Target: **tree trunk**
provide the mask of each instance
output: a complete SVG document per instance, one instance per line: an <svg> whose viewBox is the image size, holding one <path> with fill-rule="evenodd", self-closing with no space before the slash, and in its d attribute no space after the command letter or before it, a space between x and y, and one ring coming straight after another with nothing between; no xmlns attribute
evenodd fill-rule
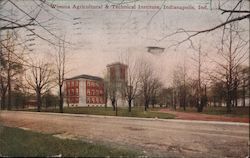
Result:
<svg viewBox="0 0 250 158"><path fill-rule="evenodd" d="M238 89L236 85L235 90L235 107L239 106L238 105Z"/></svg>
<svg viewBox="0 0 250 158"><path fill-rule="evenodd" d="M41 110L41 103L42 105L41 100L42 102L41 97L41 93L38 89L36 93L37 97L37 111L40 112Z"/></svg>
<svg viewBox="0 0 250 158"><path fill-rule="evenodd" d="M4 92L1 97L1 109L4 110L5 108L5 102L6 94Z"/></svg>
<svg viewBox="0 0 250 158"><path fill-rule="evenodd" d="M128 100L129 108L129 112L131 112L131 105L132 107L131 103L132 105L132 100Z"/></svg>
<svg viewBox="0 0 250 158"><path fill-rule="evenodd" d="M230 113L231 111L231 103L232 99L231 92L229 89L228 91L226 104L227 108L227 113Z"/></svg>
<svg viewBox="0 0 250 158"><path fill-rule="evenodd" d="M115 102L115 106L116 116L118 116L118 112L117 103L117 99Z"/></svg>
<svg viewBox="0 0 250 158"><path fill-rule="evenodd" d="M245 79L243 79L243 90L242 94L243 92L242 97L242 106L245 107Z"/></svg>
<svg viewBox="0 0 250 158"><path fill-rule="evenodd" d="M227 113L230 113L231 111L231 101L229 100L228 99L226 105L227 103Z"/></svg>
<svg viewBox="0 0 250 158"><path fill-rule="evenodd" d="M233 107L237 107L238 106L238 102L237 97L236 95L235 102L235 106Z"/></svg>
<svg viewBox="0 0 250 158"><path fill-rule="evenodd" d="M60 113L63 113L63 96L62 89L62 85L60 85L59 88L59 95L60 99L59 97L59 103Z"/></svg>
<svg viewBox="0 0 250 158"><path fill-rule="evenodd" d="M10 74L10 70L8 70L8 110L11 110L11 83Z"/></svg>
<svg viewBox="0 0 250 158"><path fill-rule="evenodd" d="M107 98L105 98L105 105L104 106L106 110L107 107Z"/></svg>
<svg viewBox="0 0 250 158"><path fill-rule="evenodd" d="M110 101L112 102L113 111L115 111L116 110L115 105L115 100Z"/></svg>
<svg viewBox="0 0 250 158"><path fill-rule="evenodd" d="M222 96L220 96L219 101L219 107L222 107L222 103L225 103L225 101L223 101Z"/></svg>
<svg viewBox="0 0 250 158"><path fill-rule="evenodd" d="M214 95L213 100L213 104L215 108L216 106L216 100Z"/></svg>
<svg viewBox="0 0 250 158"><path fill-rule="evenodd" d="M183 110L186 111L186 94L184 94L183 103Z"/></svg>
<svg viewBox="0 0 250 158"><path fill-rule="evenodd" d="M171 106L174 107L174 95L172 90L172 92L171 95L172 93L171 98ZM167 107L167 102L166 105Z"/></svg>
<svg viewBox="0 0 250 158"><path fill-rule="evenodd" d="M197 102L197 112L202 112L202 108L200 107L202 107L200 97Z"/></svg>
<svg viewBox="0 0 250 158"><path fill-rule="evenodd" d="M145 100L144 105L144 109L146 112L148 107L147 104L148 104L147 101L148 100Z"/></svg>
<svg viewBox="0 0 250 158"><path fill-rule="evenodd" d="M176 95L174 95L174 102L173 100L174 104L173 102L174 108L175 111L176 109L176 101L177 103Z"/></svg>

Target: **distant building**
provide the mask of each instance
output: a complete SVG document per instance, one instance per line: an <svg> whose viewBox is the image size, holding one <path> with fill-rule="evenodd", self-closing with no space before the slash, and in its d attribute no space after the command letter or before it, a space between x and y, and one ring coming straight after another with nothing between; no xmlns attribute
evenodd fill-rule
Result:
<svg viewBox="0 0 250 158"><path fill-rule="evenodd" d="M117 106L127 106L127 102L126 101L125 96L122 90L123 90L124 87L127 86L128 78L128 74L127 69L128 71L128 66L119 62L117 62L107 65L107 79L109 84L111 84L116 87L117 91ZM112 106L110 99L108 99L107 105L110 106Z"/></svg>
<svg viewBox="0 0 250 158"><path fill-rule="evenodd" d="M83 75L76 76L72 78L66 79L64 85L64 98L65 96L64 102L64 106L77 106L81 107L94 106L104 106L106 101L105 102L104 91L104 82L102 78L83 74Z"/></svg>
<svg viewBox="0 0 250 158"><path fill-rule="evenodd" d="M107 76L109 81L114 82L114 81L122 83L127 83L127 74L128 76L127 70L128 66L119 62L115 62L117 63L114 63L107 65Z"/></svg>

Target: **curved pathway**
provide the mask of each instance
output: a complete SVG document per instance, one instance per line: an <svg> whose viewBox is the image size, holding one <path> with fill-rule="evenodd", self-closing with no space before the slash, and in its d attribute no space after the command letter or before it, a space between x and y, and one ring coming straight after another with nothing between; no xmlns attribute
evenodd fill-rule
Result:
<svg viewBox="0 0 250 158"><path fill-rule="evenodd" d="M170 114L174 114L176 119L188 120L192 120L209 121L215 121L232 122L236 122L249 123L249 118L245 117L229 117L217 115L212 115L199 113L189 112L181 112L168 109L160 109L159 112L165 112Z"/></svg>

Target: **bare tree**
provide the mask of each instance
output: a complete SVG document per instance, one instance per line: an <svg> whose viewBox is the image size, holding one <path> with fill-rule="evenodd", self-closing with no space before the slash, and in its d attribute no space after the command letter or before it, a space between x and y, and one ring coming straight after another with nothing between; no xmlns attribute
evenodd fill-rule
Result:
<svg viewBox="0 0 250 158"><path fill-rule="evenodd" d="M37 103L37 111L39 112L41 111L42 101L42 95L52 87L51 84L53 80L53 72L51 64L47 63L43 61L37 61L39 62L33 64L36 66L30 68L28 71L29 73L26 77L27 84L29 85L31 89L35 91L36 95Z"/></svg>
<svg viewBox="0 0 250 158"><path fill-rule="evenodd" d="M60 40L59 43L59 48L56 55L55 54L56 64L55 62L56 66L56 82L58 86L59 90L59 104L60 112L63 113L63 103L64 99L63 90L63 86L65 77L66 69L66 57L65 42Z"/></svg>
<svg viewBox="0 0 250 158"><path fill-rule="evenodd" d="M197 110L198 112L202 112L203 110L203 108L206 104L206 97L207 97L204 92L206 85L204 82L204 77L202 80L202 77L204 73L202 70L204 64L202 63L206 60L204 60L207 54L202 52L201 41L200 41L197 49L193 47L193 48L197 53L198 51L198 55L194 55L196 56L194 58L190 58L194 61L197 72L197 76L195 80L195 84L196 98L197 102L196 103Z"/></svg>
<svg viewBox="0 0 250 158"><path fill-rule="evenodd" d="M213 102L213 106L215 107L218 106L222 106L223 101L226 100L226 90L225 83L219 80L214 80L211 82L213 82L210 86L210 100L214 101Z"/></svg>
<svg viewBox="0 0 250 158"><path fill-rule="evenodd" d="M177 66L173 73L173 85L174 89L175 97L179 99L179 104L182 108L183 106L184 111L186 110L187 102L187 77L186 66L184 62L183 66Z"/></svg>
<svg viewBox="0 0 250 158"><path fill-rule="evenodd" d="M151 85L152 81L151 83L153 76L152 78L153 71L149 64L145 62L142 62L140 69L139 75L140 75L141 92L143 97L144 103L144 110L147 111L149 105L150 99L150 89Z"/></svg>
<svg viewBox="0 0 250 158"><path fill-rule="evenodd" d="M113 111L116 111L117 110L117 106L118 92L118 86L116 81L115 80L111 82L108 82L108 87L107 89L109 98L111 102L113 109Z"/></svg>
<svg viewBox="0 0 250 158"><path fill-rule="evenodd" d="M176 30L176 31L161 38L160 41L175 35L180 34L185 34L186 36L184 39L180 40L175 44L171 45L170 47L174 46L178 46L177 47L186 42L190 42L191 46L193 45L193 38L198 36L202 34L207 34L211 32L213 32L217 30L221 30L221 38L222 44L226 39L227 41L226 33L224 33L228 30L228 26L237 25L241 22L241 24L245 25L243 21L249 20L250 16L249 4L250 2L249 0L241 0L229 1L225 1L221 4L221 0L218 1L218 7L214 9L221 12L221 16L219 17L223 17L223 21L211 27L203 29L197 30L187 30L184 28L180 28ZM234 30L238 32L239 30L238 35L242 34L246 34L250 31L248 29L249 25L248 23L248 27L244 31L240 31L240 27L235 27ZM250 66L248 68L248 80L250 80ZM249 44L249 36L248 39L240 38L244 40ZM250 91L250 82L248 82L248 91ZM228 98L231 98L232 94L229 94L232 92L228 93ZM249 58L248 63L250 65L250 53L248 57ZM229 83L231 84L230 74L229 76ZM228 106L228 111L230 111L230 109ZM232 104L228 102L227 104ZM249 52L249 47L248 50ZM230 89L232 88L227 88Z"/></svg>
<svg viewBox="0 0 250 158"><path fill-rule="evenodd" d="M249 80L247 80L248 75L247 74L248 67L242 67L240 73L240 77L238 78L242 79L240 81L241 85L240 83L241 87L240 85L241 89L241 91L240 95L241 93L242 102L242 106L245 107L246 105L246 100L245 102L246 98L246 94L247 94L246 92L247 82L249 82Z"/></svg>
<svg viewBox="0 0 250 158"><path fill-rule="evenodd" d="M0 68L1 72L0 70L0 86L1 102L1 109L5 109L6 95L8 87L7 80L7 75L3 69L4 68ZM0 66L4 66L2 65L0 65Z"/></svg>
<svg viewBox="0 0 250 158"><path fill-rule="evenodd" d="M220 69L215 70L215 71L218 76L212 76L216 79L220 80L225 83L226 86L227 96L226 102L227 106L227 112L231 112L231 108L233 105L234 96L238 86L238 77L239 73L238 72L239 66L247 60L247 51L249 51L247 47L248 41L242 40L237 30L234 29L235 25L231 24L230 24L229 28L226 28L225 33L225 40L223 40L221 46L222 46L218 51L219 54L225 62L223 63L218 62L220 61L215 61L219 68Z"/></svg>
<svg viewBox="0 0 250 158"><path fill-rule="evenodd" d="M159 40L162 40L175 35L178 34L183 34L187 35L187 37L180 41L179 40L177 44L174 44L174 46L178 46L183 43L189 41L192 45L192 38L193 38L201 34L209 33L217 30L222 28L223 30L222 39L224 39L224 31L227 25L238 23L240 21L248 20L250 17L250 12L249 7L246 10L244 6L249 6L250 0L241 0L229 1L226 3L220 3L221 0L218 1L218 7L214 9L217 10L221 12L221 16L224 17L224 16L228 17L223 21L216 25L212 27L196 31L194 30L186 30L185 28L181 28L177 29L177 31L172 33L165 36L161 39ZM229 2L232 5L228 5Z"/></svg>
<svg viewBox="0 0 250 158"><path fill-rule="evenodd" d="M4 43L9 39L3 37L2 34L8 31L11 31L15 33L19 31L20 33L22 30L22 36L15 36L19 41L15 43L15 47L18 46L18 48L22 47L30 52L34 50L32 47L36 44L37 38L40 42L44 41L55 46L60 46L57 42L58 40L67 43L69 43L57 35L59 28L54 29L50 24L53 20L57 22L61 20L60 15L64 15L63 19L67 19L68 21L72 21L72 23L79 21L78 19L56 8L52 8L51 5L54 2L49 2L44 0L30 1L27 7L23 5L21 1L5 0L0 0L0 32L1 36L0 41L0 46L10 50L10 54L18 59L22 61L22 65L32 67L34 66L30 60L24 60L24 58L4 45Z"/></svg>
<svg viewBox="0 0 250 158"><path fill-rule="evenodd" d="M5 70L6 70L6 59L4 57L3 50L1 46L0 48L0 86L1 102L1 109L5 109L5 101L8 84L7 86L7 74Z"/></svg>
<svg viewBox="0 0 250 158"><path fill-rule="evenodd" d="M161 108L163 104L164 105L167 107L174 107L173 102L173 87L170 87L166 88L162 88L160 91L159 96L160 106Z"/></svg>
<svg viewBox="0 0 250 158"><path fill-rule="evenodd" d="M162 86L163 88L161 81L160 83L159 77L158 79L157 77L153 79L152 82L150 90L150 99L153 109L156 103L158 103L158 100L157 99L162 89Z"/></svg>
<svg viewBox="0 0 250 158"><path fill-rule="evenodd" d="M197 108L198 112L202 112L203 110L203 105L201 103L201 97L202 99L201 90L201 83L202 85L201 80L201 45L199 45L198 56L198 78L197 93L197 99L198 97L197 101L198 99L197 104Z"/></svg>
<svg viewBox="0 0 250 158"><path fill-rule="evenodd" d="M2 89L4 93L2 93L4 98L4 103L5 101L5 97L4 97L6 92L4 92L7 86L8 98L8 108L10 111L12 104L11 102L12 98L12 90L13 82L16 76L20 74L23 70L23 67L21 59L22 59L22 54L23 50L22 49L18 49L18 52L15 44L16 40L16 35L14 35L14 32L7 31L6 35L6 39L5 41L1 43L1 60L2 64L1 73L1 83ZM6 83L3 82L7 81L6 82Z"/></svg>
<svg viewBox="0 0 250 158"><path fill-rule="evenodd" d="M140 94L142 95L144 104L144 109L146 112L149 107L150 102L154 94L155 93L156 93L161 84L160 83L159 79L156 74L152 67L149 63L144 60L142 60L139 62L140 66L139 71L140 89Z"/></svg>
<svg viewBox="0 0 250 158"><path fill-rule="evenodd" d="M1 13L0 17L0 21L2 25L0 27L0 31L11 30L24 29L26 30L38 38L51 44L56 44L54 40L62 40L57 34L53 32L46 26L51 20L56 19L60 19L51 12L55 11L68 17L73 21L72 16L69 15L63 12L62 11L51 7L52 2L44 1L46 0L32 1L30 2L30 6L32 6L32 10L28 9L29 7L26 8L21 5L17 2L13 2L12 0L4 0L0 1L0 11ZM38 17L42 15L45 15L47 19L46 20L42 19L42 20ZM50 36L50 38L49 38L45 36L40 32L42 31ZM39 29L31 29L30 26L34 26ZM14 12L19 15L19 16L14 15ZM36 30L41 30L39 31Z"/></svg>
<svg viewBox="0 0 250 158"><path fill-rule="evenodd" d="M128 103L128 109L130 113L131 111L132 104L137 94L139 86L139 76L138 74L139 68L137 60L127 53L123 57L122 55L120 61L126 65L127 65L127 83L122 88L122 90Z"/></svg>

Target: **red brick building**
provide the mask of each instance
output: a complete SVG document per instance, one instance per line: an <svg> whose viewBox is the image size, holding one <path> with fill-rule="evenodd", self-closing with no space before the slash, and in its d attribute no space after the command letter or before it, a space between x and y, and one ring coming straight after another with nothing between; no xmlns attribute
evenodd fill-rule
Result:
<svg viewBox="0 0 250 158"><path fill-rule="evenodd" d="M65 98L64 102L64 106L104 106L106 102L105 100L104 93L104 82L102 78L95 76L85 75L81 75L72 78L66 79L64 85L64 94Z"/></svg>

